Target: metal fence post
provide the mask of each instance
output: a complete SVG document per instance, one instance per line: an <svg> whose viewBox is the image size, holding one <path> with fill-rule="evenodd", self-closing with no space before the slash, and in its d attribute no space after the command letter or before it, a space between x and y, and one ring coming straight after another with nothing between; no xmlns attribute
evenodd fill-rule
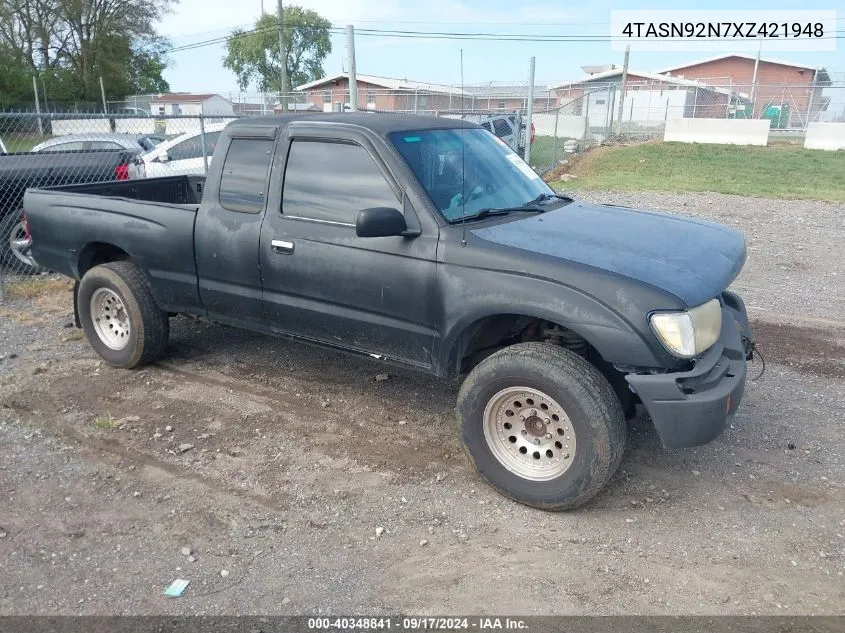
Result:
<svg viewBox="0 0 845 633"><path fill-rule="evenodd" d="M204 119L203 113L199 115L200 133L201 145L203 158L204 174L207 175L208 173L208 155L206 141Z"/></svg>
<svg viewBox="0 0 845 633"><path fill-rule="evenodd" d="M553 140L552 155L552 168L557 162L556 153L558 130L558 124L560 113L560 107L556 111Z"/></svg>
<svg viewBox="0 0 845 633"><path fill-rule="evenodd" d="M586 145L590 131L589 104L590 104L589 93L584 91L581 98L585 100L585 106L584 113L585 121L583 143L585 147Z"/></svg>

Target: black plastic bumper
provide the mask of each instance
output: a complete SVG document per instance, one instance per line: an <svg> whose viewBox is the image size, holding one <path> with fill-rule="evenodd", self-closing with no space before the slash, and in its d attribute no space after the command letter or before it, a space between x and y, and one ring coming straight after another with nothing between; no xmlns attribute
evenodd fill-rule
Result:
<svg viewBox="0 0 845 633"><path fill-rule="evenodd" d="M669 448L691 447L708 443L720 435L726 426L728 417L735 412L741 401L746 379L746 360L751 354L751 337L746 310L741 298L733 293L723 292L722 328L719 341L695 361L695 365L691 371L648 375L628 374L626 379L648 410L664 447Z"/></svg>

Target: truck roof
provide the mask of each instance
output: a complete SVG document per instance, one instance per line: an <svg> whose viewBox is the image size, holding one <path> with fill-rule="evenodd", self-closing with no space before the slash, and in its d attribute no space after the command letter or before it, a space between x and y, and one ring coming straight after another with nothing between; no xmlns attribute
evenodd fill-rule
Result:
<svg viewBox="0 0 845 633"><path fill-rule="evenodd" d="M477 128L477 124L459 119L450 119L438 117L385 113L357 112L345 113L297 113L240 118L230 123L229 127L237 128L243 126L264 126L281 128L294 121L342 123L354 125L368 129L378 134L383 135L393 132L428 129Z"/></svg>

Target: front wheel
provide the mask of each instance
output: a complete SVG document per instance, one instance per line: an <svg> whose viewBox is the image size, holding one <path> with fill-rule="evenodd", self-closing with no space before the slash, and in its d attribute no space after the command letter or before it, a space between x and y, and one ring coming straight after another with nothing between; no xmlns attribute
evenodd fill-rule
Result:
<svg viewBox="0 0 845 633"><path fill-rule="evenodd" d="M87 271L80 281L77 297L77 304L81 325L92 347L108 363L119 368L132 368L152 362L164 352L169 338L169 321L166 313L159 309L146 276L136 265L127 261L118 261L97 266Z"/></svg>
<svg viewBox="0 0 845 633"><path fill-rule="evenodd" d="M623 412L615 392L603 375L585 359L566 349L546 343L523 343L506 348L489 357L473 369L461 387L457 404L463 445L481 475L499 492L526 505L547 510L569 510L582 506L597 495L610 479L620 464L625 446L626 429Z"/></svg>

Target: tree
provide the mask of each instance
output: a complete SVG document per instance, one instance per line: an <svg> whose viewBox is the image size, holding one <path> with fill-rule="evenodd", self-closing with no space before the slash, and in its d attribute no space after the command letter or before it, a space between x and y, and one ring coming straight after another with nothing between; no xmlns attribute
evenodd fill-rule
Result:
<svg viewBox="0 0 845 633"><path fill-rule="evenodd" d="M167 89L162 73L166 63L166 42L158 35L155 25L177 0L0 0L0 50L4 51L2 58L12 64L16 73L39 77L52 100L86 100L100 102L99 77L103 77L108 99L123 98L127 93Z"/></svg>
<svg viewBox="0 0 845 633"><path fill-rule="evenodd" d="M263 92L281 92L281 69L278 30L278 16L264 13L256 22L252 31L235 30L227 42L227 53L223 60L224 66L234 72L241 90L245 90L253 83ZM331 50L330 30L331 23L314 11L295 6L284 8L284 39L286 55L285 64L290 87L294 87L324 76L322 63Z"/></svg>
<svg viewBox="0 0 845 633"><path fill-rule="evenodd" d="M32 95L32 80L14 53L4 46L0 44L0 110L5 109L25 99L26 94Z"/></svg>

